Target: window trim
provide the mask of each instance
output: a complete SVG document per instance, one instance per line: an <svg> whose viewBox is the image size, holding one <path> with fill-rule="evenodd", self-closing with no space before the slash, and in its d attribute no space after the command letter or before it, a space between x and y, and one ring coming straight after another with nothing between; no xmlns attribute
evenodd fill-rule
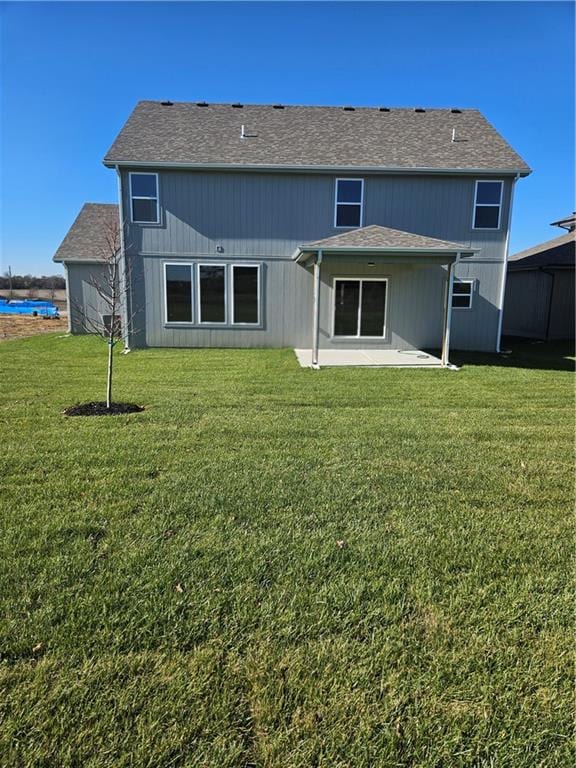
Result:
<svg viewBox="0 0 576 768"><path fill-rule="evenodd" d="M229 314L228 309L228 274L227 263L199 261L196 264L197 281L198 325L205 326L211 326L222 327L231 325L228 320ZM223 267L224 271L224 321L202 320L201 295L201 284L200 269L202 266L215 267Z"/></svg>
<svg viewBox="0 0 576 768"><path fill-rule="evenodd" d="M147 172L142 171L138 172L129 172L129 192L130 214L130 222L133 224L152 225L160 223L159 189L159 174L156 172ZM156 197L138 195L134 196L132 193L132 176L141 176L144 175L156 177ZM133 200L156 200L156 221L143 221L134 219Z"/></svg>
<svg viewBox="0 0 576 768"><path fill-rule="evenodd" d="M473 303L473 298L475 290L475 286L476 280L472 278L454 278L454 284L466 284L470 285L470 290L469 294L456 294L452 293L452 303L451 310L462 310L466 311L472 309ZM454 306L453 301L455 295L461 296L468 295L469 297L469 305L465 307L460 307Z"/></svg>
<svg viewBox="0 0 576 768"><path fill-rule="evenodd" d="M340 276L333 277L332 284L332 309L331 332L331 340L381 340L387 338L387 322L389 298L389 276L375 277L353 276ZM386 282L383 331L382 335L370 336L360 335L359 331L361 324L360 320L361 316L362 300L362 282ZM336 283L341 281L355 281L360 282L360 286L358 306L357 325L358 334L354 335L335 335L336 289Z"/></svg>
<svg viewBox="0 0 576 768"><path fill-rule="evenodd" d="M334 207L334 228L339 229L357 229L362 227L364 218L363 212L364 208L364 178L340 177L335 178ZM359 181L361 184L361 189L360 202L338 202L338 187L340 181ZM360 205L360 222L357 226L341 225L337 224L338 205L356 206Z"/></svg>
<svg viewBox="0 0 576 768"><path fill-rule="evenodd" d="M474 202L472 216L472 229L479 231L495 231L499 230L501 226L502 210L503 195L504 181L500 179L477 179L475 183ZM478 185L485 182L494 183L498 183L500 186L500 196L498 204L493 203L489 204L481 203L477 203L478 193ZM476 210L479 205L483 207L498 207L498 222L496 227L475 227L476 215Z"/></svg>
<svg viewBox="0 0 576 768"><path fill-rule="evenodd" d="M195 324L194 280L194 262L178 262L170 261L168 262L163 262L164 285L164 289L163 293L164 297L164 324L171 326L185 325L190 326ZM190 268L190 287L191 309L191 320L187 321L179 320L168 320L168 313L167 280L167 266L186 266Z"/></svg>
<svg viewBox="0 0 576 768"><path fill-rule="evenodd" d="M261 325L261 264L255 263L230 263L231 273L230 285L231 307L231 325L250 327L256 327ZM236 268L257 268L257 321L249 323L245 322L238 322L235 320L234 281L234 272Z"/></svg>

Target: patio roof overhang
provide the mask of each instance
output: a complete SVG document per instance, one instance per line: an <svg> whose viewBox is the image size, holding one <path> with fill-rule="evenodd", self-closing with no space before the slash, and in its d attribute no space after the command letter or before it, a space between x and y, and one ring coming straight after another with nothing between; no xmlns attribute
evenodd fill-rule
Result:
<svg viewBox="0 0 576 768"><path fill-rule="evenodd" d="M360 256L367 256L386 263L396 262L401 263L412 262L450 264L461 258L471 256L479 250L462 243L456 243L380 226L374 225L348 231L342 234L301 245L295 250L294 259L302 264L321 253L323 257L328 255L342 258Z"/></svg>

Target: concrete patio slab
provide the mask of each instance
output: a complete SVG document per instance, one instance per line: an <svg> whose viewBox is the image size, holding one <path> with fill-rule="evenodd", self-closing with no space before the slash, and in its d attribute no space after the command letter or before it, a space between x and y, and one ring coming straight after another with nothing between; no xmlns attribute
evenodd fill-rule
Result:
<svg viewBox="0 0 576 768"><path fill-rule="evenodd" d="M363 350L321 349L319 353L319 367L346 366L397 367L407 368L434 367L442 367L441 360L434 356L419 350L361 349ZM301 367L312 367L312 349L294 349L295 353Z"/></svg>

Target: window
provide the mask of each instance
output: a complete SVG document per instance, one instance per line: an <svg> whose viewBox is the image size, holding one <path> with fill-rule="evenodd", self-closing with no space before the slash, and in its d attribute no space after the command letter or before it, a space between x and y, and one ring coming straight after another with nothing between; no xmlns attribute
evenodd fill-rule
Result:
<svg viewBox="0 0 576 768"><path fill-rule="evenodd" d="M385 337L385 321L387 286L387 280L373 279L345 278L334 280L334 336L353 337Z"/></svg>
<svg viewBox="0 0 576 768"><path fill-rule="evenodd" d="M189 264L165 264L165 278L166 322L185 322L189 323L193 321L192 312L192 266Z"/></svg>
<svg viewBox="0 0 576 768"><path fill-rule="evenodd" d="M250 265L232 265L233 305L233 313L232 322L235 324L259 324L259 267Z"/></svg>
<svg viewBox="0 0 576 768"><path fill-rule="evenodd" d="M476 181L473 229L498 229L500 225L500 221L503 181Z"/></svg>
<svg viewBox="0 0 576 768"><path fill-rule="evenodd" d="M200 323L226 323L226 269L225 265L202 264L199 267L199 293Z"/></svg>
<svg viewBox="0 0 576 768"><path fill-rule="evenodd" d="M159 223L158 191L158 175L155 173L129 173L130 183L131 217L132 223Z"/></svg>
<svg viewBox="0 0 576 768"><path fill-rule="evenodd" d="M453 284L452 303L452 308L470 309L472 305L472 300L474 281L472 280L455 280Z"/></svg>
<svg viewBox="0 0 576 768"><path fill-rule="evenodd" d="M335 227L346 228L360 227L362 223L363 191L363 179L336 179Z"/></svg>

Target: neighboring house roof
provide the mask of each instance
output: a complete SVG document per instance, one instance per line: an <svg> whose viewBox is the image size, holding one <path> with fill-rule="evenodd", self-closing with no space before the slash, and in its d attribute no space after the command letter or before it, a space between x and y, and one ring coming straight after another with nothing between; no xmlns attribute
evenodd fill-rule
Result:
<svg viewBox="0 0 576 768"><path fill-rule="evenodd" d="M106 155L103 163L110 166L117 164L158 166L175 165L206 167L282 168L287 169L325 168L358 170L493 171L528 174L530 169L478 110L424 109L363 107L357 108L268 105L243 105L141 101L137 105Z"/></svg>
<svg viewBox="0 0 576 768"><path fill-rule="evenodd" d="M106 236L111 225L118 224L119 220L119 210L117 204L85 203L55 254L53 258L54 262L95 261L102 260L107 248Z"/></svg>
<svg viewBox="0 0 576 768"><path fill-rule="evenodd" d="M299 247L299 253L304 253L321 250L326 251L352 251L356 250L396 252L415 251L463 252L470 253L474 251L470 246L420 235L377 225L370 225L328 238L304 244Z"/></svg>
<svg viewBox="0 0 576 768"><path fill-rule="evenodd" d="M576 232L568 232L563 235L520 252L510 257L508 263L508 271L515 271L553 267L574 268L576 263Z"/></svg>
<svg viewBox="0 0 576 768"><path fill-rule="evenodd" d="M576 227L576 211L557 221L552 222L550 226L558 226L562 228L567 229L570 231L574 230Z"/></svg>

